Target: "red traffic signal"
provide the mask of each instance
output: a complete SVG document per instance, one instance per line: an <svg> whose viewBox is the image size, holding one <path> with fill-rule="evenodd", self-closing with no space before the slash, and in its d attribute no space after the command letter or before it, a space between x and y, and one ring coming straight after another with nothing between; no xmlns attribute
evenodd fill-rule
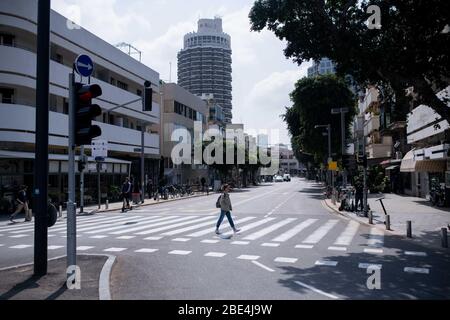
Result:
<svg viewBox="0 0 450 320"><path fill-rule="evenodd" d="M96 104L92 104L92 99L99 97L102 93L102 88L98 85L85 85L78 83L75 86L75 144L78 146L91 144L93 138L100 136L102 132L100 127L96 125L92 125L92 121L98 116L102 114L102 109Z"/></svg>

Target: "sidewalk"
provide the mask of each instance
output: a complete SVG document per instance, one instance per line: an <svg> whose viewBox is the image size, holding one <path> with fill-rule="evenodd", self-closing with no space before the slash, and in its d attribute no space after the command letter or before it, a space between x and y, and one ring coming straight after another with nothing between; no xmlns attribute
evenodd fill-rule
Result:
<svg viewBox="0 0 450 320"><path fill-rule="evenodd" d="M66 283L66 257L52 259L48 261L48 272L46 276L38 277L33 277L33 264L4 269L0 269L0 300L93 300L106 299L110 298L109 287L110 268L104 268L105 264L108 260L108 256L98 255L77 255L77 264L80 268L81 278L81 289L68 290Z"/></svg>
<svg viewBox="0 0 450 320"><path fill-rule="evenodd" d="M368 203L373 214L373 220L374 226L386 230L385 223L385 216L381 204L377 199L384 197L383 203L389 216L390 214L391 228L390 233L398 235L406 236L407 220L412 221L412 232L413 238L422 241L426 241L429 245L439 247L441 246L440 235L440 229L446 227L450 222L450 208L446 208L434 207L425 199L414 197L392 194L369 195ZM329 208L347 217L358 221L362 223L368 224L368 218L354 212L339 211L340 202L336 202L333 206L331 199L325 199L324 202ZM450 235L450 230L447 230Z"/></svg>

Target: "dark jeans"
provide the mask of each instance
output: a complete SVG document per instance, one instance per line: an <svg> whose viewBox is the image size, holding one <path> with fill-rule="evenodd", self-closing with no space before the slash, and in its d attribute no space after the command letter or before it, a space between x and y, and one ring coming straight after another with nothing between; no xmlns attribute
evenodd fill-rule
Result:
<svg viewBox="0 0 450 320"><path fill-rule="evenodd" d="M125 203L126 205L126 207L129 208L130 206L130 195L131 194L127 193L123 195L123 208L125 208Z"/></svg>
<svg viewBox="0 0 450 320"><path fill-rule="evenodd" d="M228 218L229 223L233 230L235 229L235 226L232 218L231 215L230 211L227 211L221 210L221 212L220 216L216 225L216 229L220 229L219 228L226 214L227 220Z"/></svg>

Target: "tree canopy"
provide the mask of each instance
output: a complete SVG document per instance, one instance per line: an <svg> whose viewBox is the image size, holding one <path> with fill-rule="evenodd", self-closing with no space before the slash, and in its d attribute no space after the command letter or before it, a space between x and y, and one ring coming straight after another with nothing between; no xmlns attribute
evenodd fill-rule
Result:
<svg viewBox="0 0 450 320"><path fill-rule="evenodd" d="M416 102L428 105L444 118L450 121L450 111L445 102L437 98L435 93L449 85L450 64L449 49L450 1L445 0L273 0L256 0L249 15L252 31L271 30L280 39L287 41L285 55L300 64L304 61L317 60L326 56L337 64L337 70L340 75L350 74L360 85L384 83L399 97L404 96L406 87L414 87ZM376 5L380 8L381 29L368 29L367 20L373 14L367 10L370 5Z"/></svg>
<svg viewBox="0 0 450 320"><path fill-rule="evenodd" d="M324 125L331 124L332 153L341 154L342 147L341 140L341 120L340 115L331 115L331 109L336 108L349 108L350 111L345 115L346 137L350 138L350 125L355 115L355 102L353 94L348 88L347 84L342 80L333 75L326 75L313 78L304 78L299 80L290 96L293 103L292 107L286 108L286 113L282 116L288 127L288 130L292 138L292 145L298 159L302 161L301 157L310 155L314 156L316 161L320 162L328 157L328 138L322 134L327 129L316 129L315 125Z"/></svg>

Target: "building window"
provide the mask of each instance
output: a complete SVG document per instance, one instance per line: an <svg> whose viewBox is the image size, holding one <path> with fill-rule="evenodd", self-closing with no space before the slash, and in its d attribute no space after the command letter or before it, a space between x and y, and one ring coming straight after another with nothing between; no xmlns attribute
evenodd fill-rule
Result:
<svg viewBox="0 0 450 320"><path fill-rule="evenodd" d="M141 97L142 97L142 90L138 89L137 90L137 95Z"/></svg>
<svg viewBox="0 0 450 320"><path fill-rule="evenodd" d="M128 84L127 84L123 82L118 80L117 83L117 87L121 88L119 89L126 90L127 92L128 88Z"/></svg>
<svg viewBox="0 0 450 320"><path fill-rule="evenodd" d="M116 81L112 76L110 79L110 84L115 86L116 85Z"/></svg>
<svg viewBox="0 0 450 320"><path fill-rule="evenodd" d="M14 35L6 34L0 34L0 45L9 46L15 46L15 37Z"/></svg>
<svg viewBox="0 0 450 320"><path fill-rule="evenodd" d="M0 88L0 99L1 103L9 104L13 104L14 102L14 89L4 88Z"/></svg>

